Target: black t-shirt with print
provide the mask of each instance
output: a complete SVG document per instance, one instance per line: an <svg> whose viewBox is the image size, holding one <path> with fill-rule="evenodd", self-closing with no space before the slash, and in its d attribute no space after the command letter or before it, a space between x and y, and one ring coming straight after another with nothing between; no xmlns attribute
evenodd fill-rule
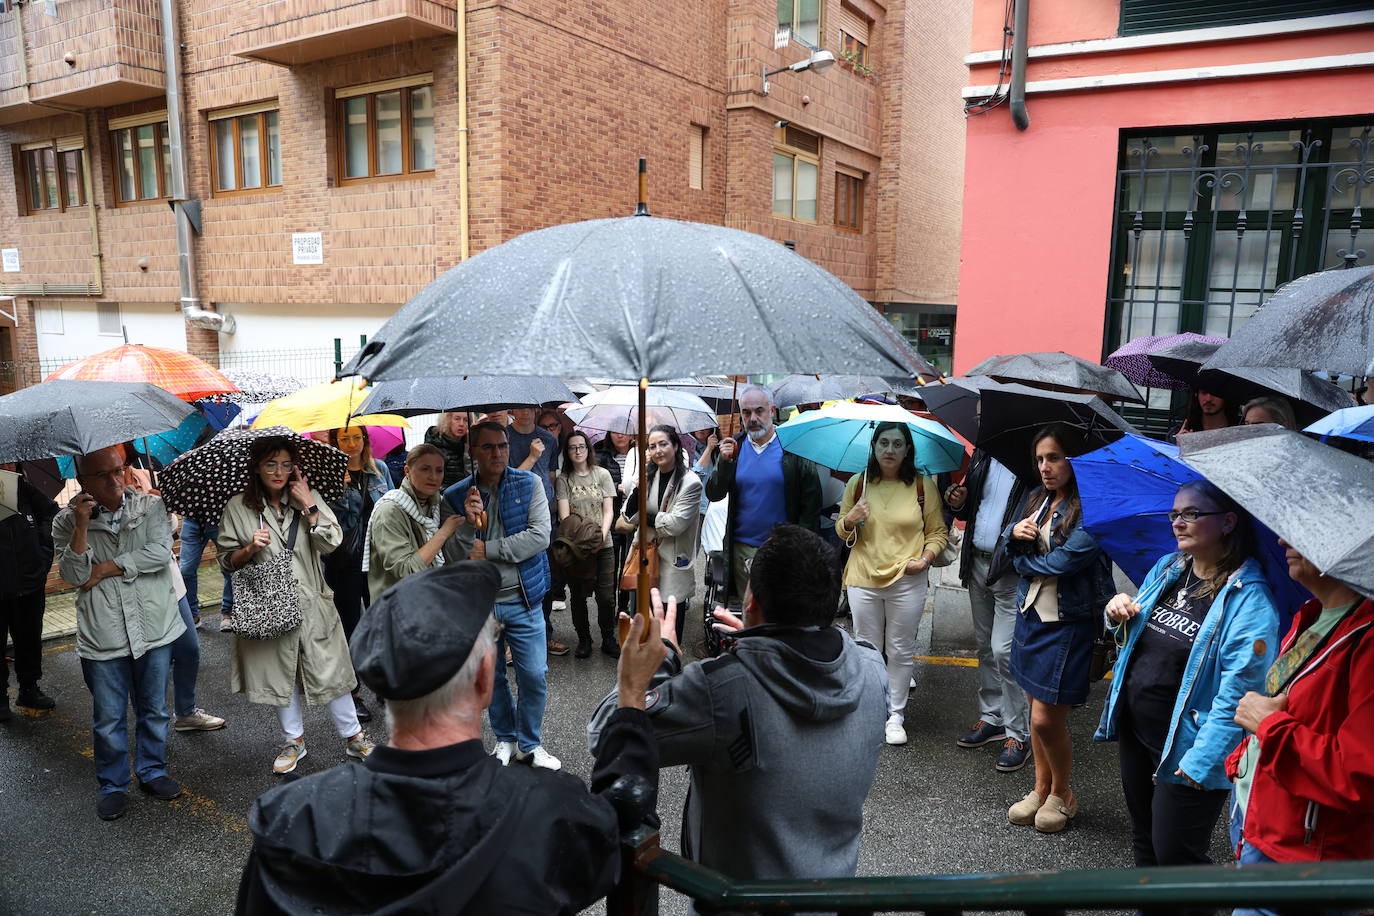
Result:
<svg viewBox="0 0 1374 916"><path fill-rule="evenodd" d="M1139 741L1159 754L1167 736L1175 703L1192 646L1211 603L1211 596L1197 597L1203 585L1188 569L1174 587L1161 595L1135 645L1123 687L1123 694L1129 714L1129 724Z"/></svg>

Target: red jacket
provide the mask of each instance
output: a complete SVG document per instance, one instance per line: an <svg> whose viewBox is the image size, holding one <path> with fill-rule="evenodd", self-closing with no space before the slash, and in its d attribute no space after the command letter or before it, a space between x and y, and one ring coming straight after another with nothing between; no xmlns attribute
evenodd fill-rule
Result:
<svg viewBox="0 0 1374 916"><path fill-rule="evenodd" d="M1364 600L1339 623L1319 652L1289 684L1287 710L1265 717L1259 728L1260 751L1244 823L1244 840L1277 862L1374 858L1374 631L1374 602ZM1319 614L1322 606L1313 599L1302 606L1282 646L1285 651ZM1248 737L1227 759L1227 774L1234 780Z"/></svg>

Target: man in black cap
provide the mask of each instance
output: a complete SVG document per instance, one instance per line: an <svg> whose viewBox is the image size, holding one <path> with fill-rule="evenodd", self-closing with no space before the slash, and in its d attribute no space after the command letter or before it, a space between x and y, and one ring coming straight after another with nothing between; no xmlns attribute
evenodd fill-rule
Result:
<svg viewBox="0 0 1374 916"><path fill-rule="evenodd" d="M346 764L270 790L253 803L249 820L255 842L239 888L237 913L559 913L579 911L606 894L619 879L619 832L653 815L659 757L643 703L649 680L666 655L657 621L634 620L617 669L621 708L607 722L592 776L592 793L572 774L531 767L504 767L484 751L480 718L493 693L498 623L492 615L502 576L490 561L462 561L411 575L383 593L365 613L350 643L359 678L385 700L390 738L360 766Z"/></svg>

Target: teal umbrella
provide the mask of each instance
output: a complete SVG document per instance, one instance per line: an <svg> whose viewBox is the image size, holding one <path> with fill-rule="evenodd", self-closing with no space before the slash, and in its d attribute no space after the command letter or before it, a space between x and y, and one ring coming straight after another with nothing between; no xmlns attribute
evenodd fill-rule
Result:
<svg viewBox="0 0 1374 916"><path fill-rule="evenodd" d="M915 449L914 461L918 471L928 476L959 469L965 458L964 445L954 434L938 423L914 415L899 406L842 402L822 409L801 414L776 428L784 450L804 457L825 467L840 471L859 472L867 466L874 429L881 423L891 421L905 424L910 431Z"/></svg>

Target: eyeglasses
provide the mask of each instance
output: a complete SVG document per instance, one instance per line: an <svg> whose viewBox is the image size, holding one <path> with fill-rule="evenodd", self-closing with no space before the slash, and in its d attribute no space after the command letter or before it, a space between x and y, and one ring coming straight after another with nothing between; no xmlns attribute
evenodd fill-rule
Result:
<svg viewBox="0 0 1374 916"><path fill-rule="evenodd" d="M587 445L577 444L576 444L566 446L566 451L570 453L584 452L588 451Z"/></svg>
<svg viewBox="0 0 1374 916"><path fill-rule="evenodd" d="M1187 523L1192 523L1197 521L1203 517L1226 514L1224 511L1202 511L1195 509L1186 509L1179 511L1171 511L1166 514L1171 524L1181 520Z"/></svg>
<svg viewBox="0 0 1374 916"><path fill-rule="evenodd" d="M103 480L111 480L123 477L128 468L126 464L121 466L100 472L82 472L79 476L87 479L96 481Z"/></svg>
<svg viewBox="0 0 1374 916"><path fill-rule="evenodd" d="M551 431L556 432L561 430L561 424L555 423L551 423L549 424L542 424L541 427L547 431Z"/></svg>
<svg viewBox="0 0 1374 916"><path fill-rule="evenodd" d="M509 451L510 446L508 442L502 442L500 443L485 443L477 445L476 448L488 452L500 452Z"/></svg>
<svg viewBox="0 0 1374 916"><path fill-rule="evenodd" d="M275 472L279 470L287 472L292 472L295 468L294 462L273 462L266 462L260 466L268 472Z"/></svg>

